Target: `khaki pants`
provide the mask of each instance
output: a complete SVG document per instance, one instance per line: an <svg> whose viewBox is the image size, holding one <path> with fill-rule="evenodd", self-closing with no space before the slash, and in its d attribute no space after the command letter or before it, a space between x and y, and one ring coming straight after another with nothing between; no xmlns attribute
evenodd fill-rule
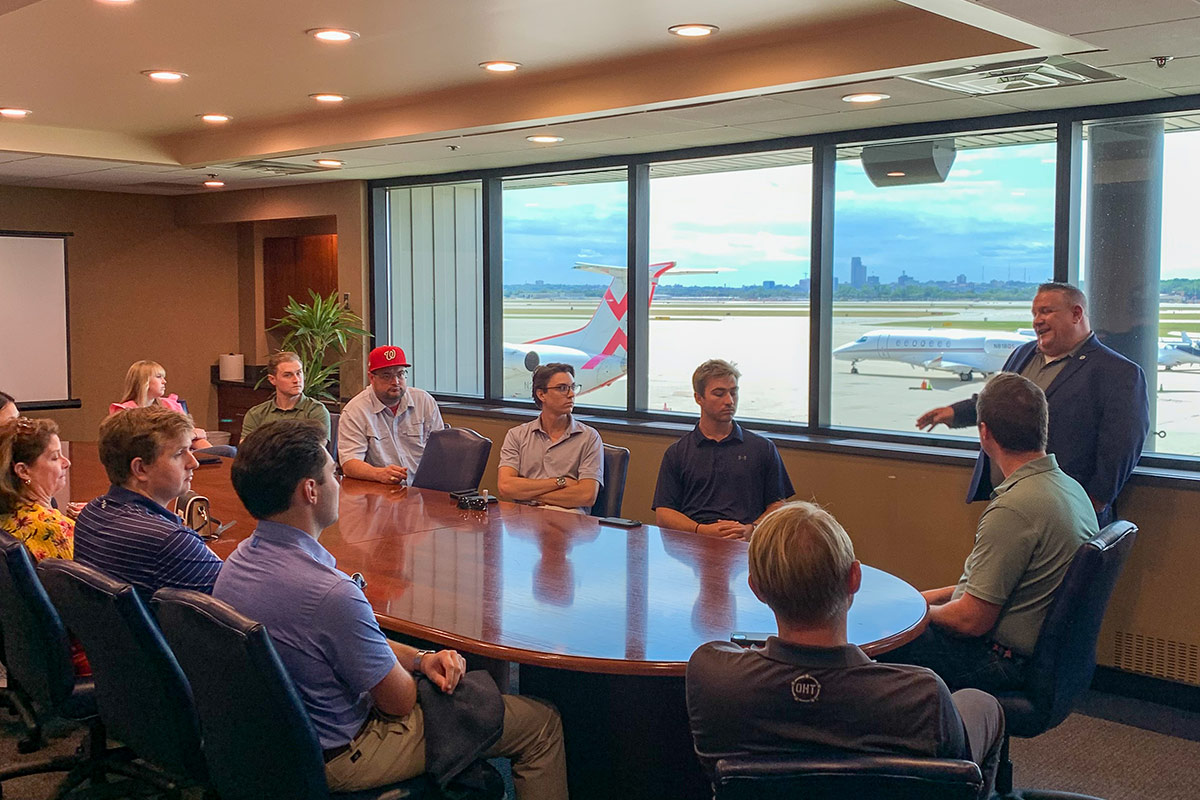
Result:
<svg viewBox="0 0 1200 800"><path fill-rule="evenodd" d="M512 759L513 782L519 800L567 800L565 755L560 715L552 706L531 698L504 694L503 730L499 741L487 751L486 757L504 756ZM332 791L354 791L386 785L420 775L425 771L424 712L419 704L404 718L382 718L373 716L353 741L349 750L326 764L327 783Z"/></svg>

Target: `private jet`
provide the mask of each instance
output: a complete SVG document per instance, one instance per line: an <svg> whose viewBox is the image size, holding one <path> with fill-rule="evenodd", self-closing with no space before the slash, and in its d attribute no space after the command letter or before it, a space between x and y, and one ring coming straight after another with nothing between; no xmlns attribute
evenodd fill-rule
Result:
<svg viewBox="0 0 1200 800"><path fill-rule="evenodd" d="M1165 340L1160 340L1158 355L1158 365L1166 371L1170 371L1175 367L1200 365L1200 350L1187 332L1181 332L1181 340L1177 341Z"/></svg>
<svg viewBox="0 0 1200 800"><path fill-rule="evenodd" d="M851 374L858 374L857 363L869 360L897 361L928 370L934 369L956 373L962 381L971 381L977 371L986 377L1000 370L1012 351L1033 338L1022 334L958 329L927 330L911 329L879 329L865 334L855 341L837 348L833 351L836 359L851 362Z"/></svg>

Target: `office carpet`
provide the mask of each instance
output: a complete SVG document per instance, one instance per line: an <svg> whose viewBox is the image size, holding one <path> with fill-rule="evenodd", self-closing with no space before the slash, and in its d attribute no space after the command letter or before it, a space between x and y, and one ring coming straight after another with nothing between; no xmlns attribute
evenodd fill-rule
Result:
<svg viewBox="0 0 1200 800"><path fill-rule="evenodd" d="M1096 693L1087 693L1076 712L1055 729L1032 740L1012 740L1012 752L1017 786L1084 792L1110 800L1194 800L1200 796L1200 713L1183 711L1150 703ZM48 747L32 755L18 755L15 749L19 728L12 716L0 710L0 765L5 766L48 755L71 753L80 737L80 729L60 723L47 726ZM3 783L4 800L43 800L51 795L62 775L29 776ZM86 790L77 795L82 798L95 797Z"/></svg>

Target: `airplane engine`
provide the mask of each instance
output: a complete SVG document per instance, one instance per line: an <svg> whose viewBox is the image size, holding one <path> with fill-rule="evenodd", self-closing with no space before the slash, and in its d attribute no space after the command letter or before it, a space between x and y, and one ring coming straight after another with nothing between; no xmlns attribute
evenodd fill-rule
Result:
<svg viewBox="0 0 1200 800"><path fill-rule="evenodd" d="M538 353L535 351L531 350L525 353L523 362L525 369L532 373L539 366L540 360Z"/></svg>

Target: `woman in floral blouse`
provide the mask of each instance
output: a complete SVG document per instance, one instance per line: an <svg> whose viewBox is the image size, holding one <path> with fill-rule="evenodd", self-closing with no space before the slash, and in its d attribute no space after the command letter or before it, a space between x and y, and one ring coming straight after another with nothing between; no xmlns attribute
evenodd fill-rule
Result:
<svg viewBox="0 0 1200 800"><path fill-rule="evenodd" d="M53 507L51 497L65 487L71 461L63 454L57 426L52 420L19 417L0 424L0 529L24 543L36 560L51 558L73 559L74 520ZM72 640L72 653L77 675L91 674L78 643Z"/></svg>

